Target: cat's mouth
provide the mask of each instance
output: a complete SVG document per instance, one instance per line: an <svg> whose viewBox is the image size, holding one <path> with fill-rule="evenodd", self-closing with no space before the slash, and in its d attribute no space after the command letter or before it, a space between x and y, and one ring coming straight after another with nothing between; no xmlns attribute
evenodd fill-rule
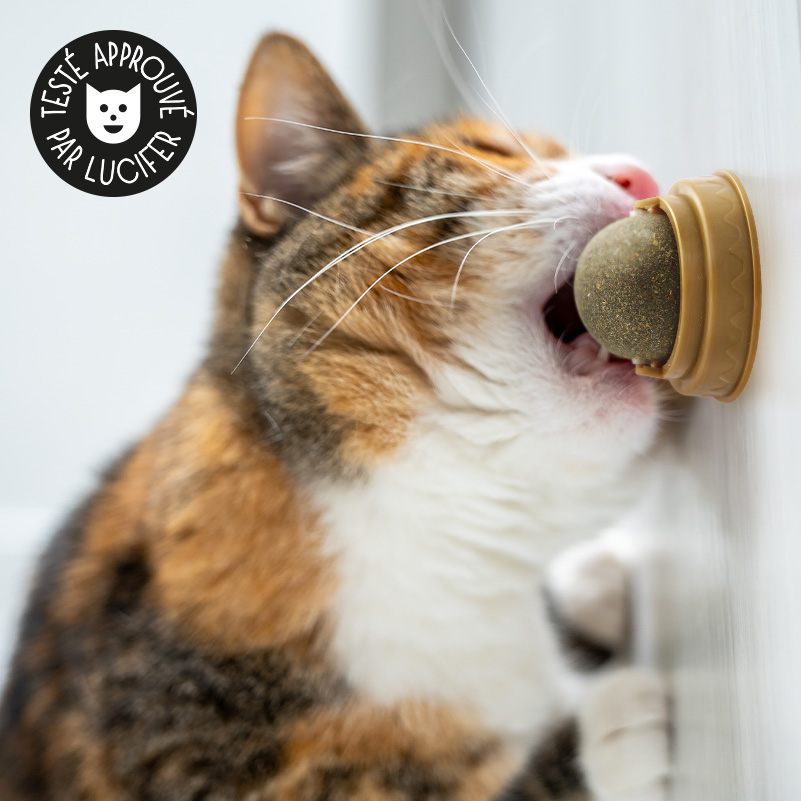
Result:
<svg viewBox="0 0 801 801"><path fill-rule="evenodd" d="M121 125L103 125L104 129L108 132L113 134L121 131L123 126Z"/></svg>
<svg viewBox="0 0 801 801"><path fill-rule="evenodd" d="M633 372L634 366L630 360L621 358L612 354L593 338L581 321L575 301L573 287L573 275L569 275L552 295L545 301L542 311L542 318L546 330L556 341L563 369L573 375L587 376L610 372Z"/></svg>

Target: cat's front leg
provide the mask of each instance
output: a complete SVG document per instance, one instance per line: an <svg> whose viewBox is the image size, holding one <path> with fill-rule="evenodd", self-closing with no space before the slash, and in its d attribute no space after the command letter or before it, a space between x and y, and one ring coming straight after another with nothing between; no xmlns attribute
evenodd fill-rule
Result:
<svg viewBox="0 0 801 801"><path fill-rule="evenodd" d="M669 766L667 694L664 681L657 672L646 668L630 667L612 671L600 677L590 690L579 715L580 759L587 786L596 801L662 801L666 800Z"/></svg>
<svg viewBox="0 0 801 801"><path fill-rule="evenodd" d="M579 761L586 786L594 801L664 801L669 766L667 697L664 681L655 670L627 666L596 675L587 682L586 694L578 716ZM628 651L631 626L631 583L628 568L603 540L599 539L575 547L561 555L550 568L548 591L558 624L576 639L620 658ZM574 641L569 651L574 657L577 652Z"/></svg>
<svg viewBox="0 0 801 801"><path fill-rule="evenodd" d="M548 568L547 590L558 625L579 638L612 654L619 654L627 647L630 629L631 588L628 568L600 538L573 547L558 556Z"/></svg>

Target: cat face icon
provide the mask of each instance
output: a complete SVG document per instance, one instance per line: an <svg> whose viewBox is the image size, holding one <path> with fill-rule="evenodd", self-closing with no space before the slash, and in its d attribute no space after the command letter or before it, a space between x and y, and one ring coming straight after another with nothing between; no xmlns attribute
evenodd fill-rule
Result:
<svg viewBox="0 0 801 801"><path fill-rule="evenodd" d="M92 134L98 139L104 142L114 144L126 141L137 131L140 123L140 85L138 84L127 92L115 90L98 91L87 83L86 88L86 114L87 124Z"/></svg>

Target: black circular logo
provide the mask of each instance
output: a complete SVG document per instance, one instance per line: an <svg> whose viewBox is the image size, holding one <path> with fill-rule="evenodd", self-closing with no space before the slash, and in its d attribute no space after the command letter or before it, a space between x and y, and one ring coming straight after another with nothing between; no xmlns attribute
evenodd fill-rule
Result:
<svg viewBox="0 0 801 801"><path fill-rule="evenodd" d="M31 129L39 152L53 171L73 187L97 195L111 197L134 195L157 185L174 171L188 152L195 132L197 111L193 87L183 67L171 53L152 39L127 31L110 30L92 33L78 38L59 50L46 64L34 87L30 109Z"/></svg>

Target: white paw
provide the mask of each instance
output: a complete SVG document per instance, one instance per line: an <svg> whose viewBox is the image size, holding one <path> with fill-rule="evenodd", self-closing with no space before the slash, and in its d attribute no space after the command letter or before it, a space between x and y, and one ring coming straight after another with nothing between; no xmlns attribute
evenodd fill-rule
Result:
<svg viewBox="0 0 801 801"><path fill-rule="evenodd" d="M628 638L630 608L630 585L627 567L601 542L590 542L570 549L556 559L549 571L548 586L561 621L571 630L591 642L614 651L621 650Z"/></svg>
<svg viewBox="0 0 801 801"><path fill-rule="evenodd" d="M667 696L663 679L654 671L641 668L626 668L604 675L590 690L580 717L581 757L588 787L597 801L665 801L669 766Z"/></svg>

